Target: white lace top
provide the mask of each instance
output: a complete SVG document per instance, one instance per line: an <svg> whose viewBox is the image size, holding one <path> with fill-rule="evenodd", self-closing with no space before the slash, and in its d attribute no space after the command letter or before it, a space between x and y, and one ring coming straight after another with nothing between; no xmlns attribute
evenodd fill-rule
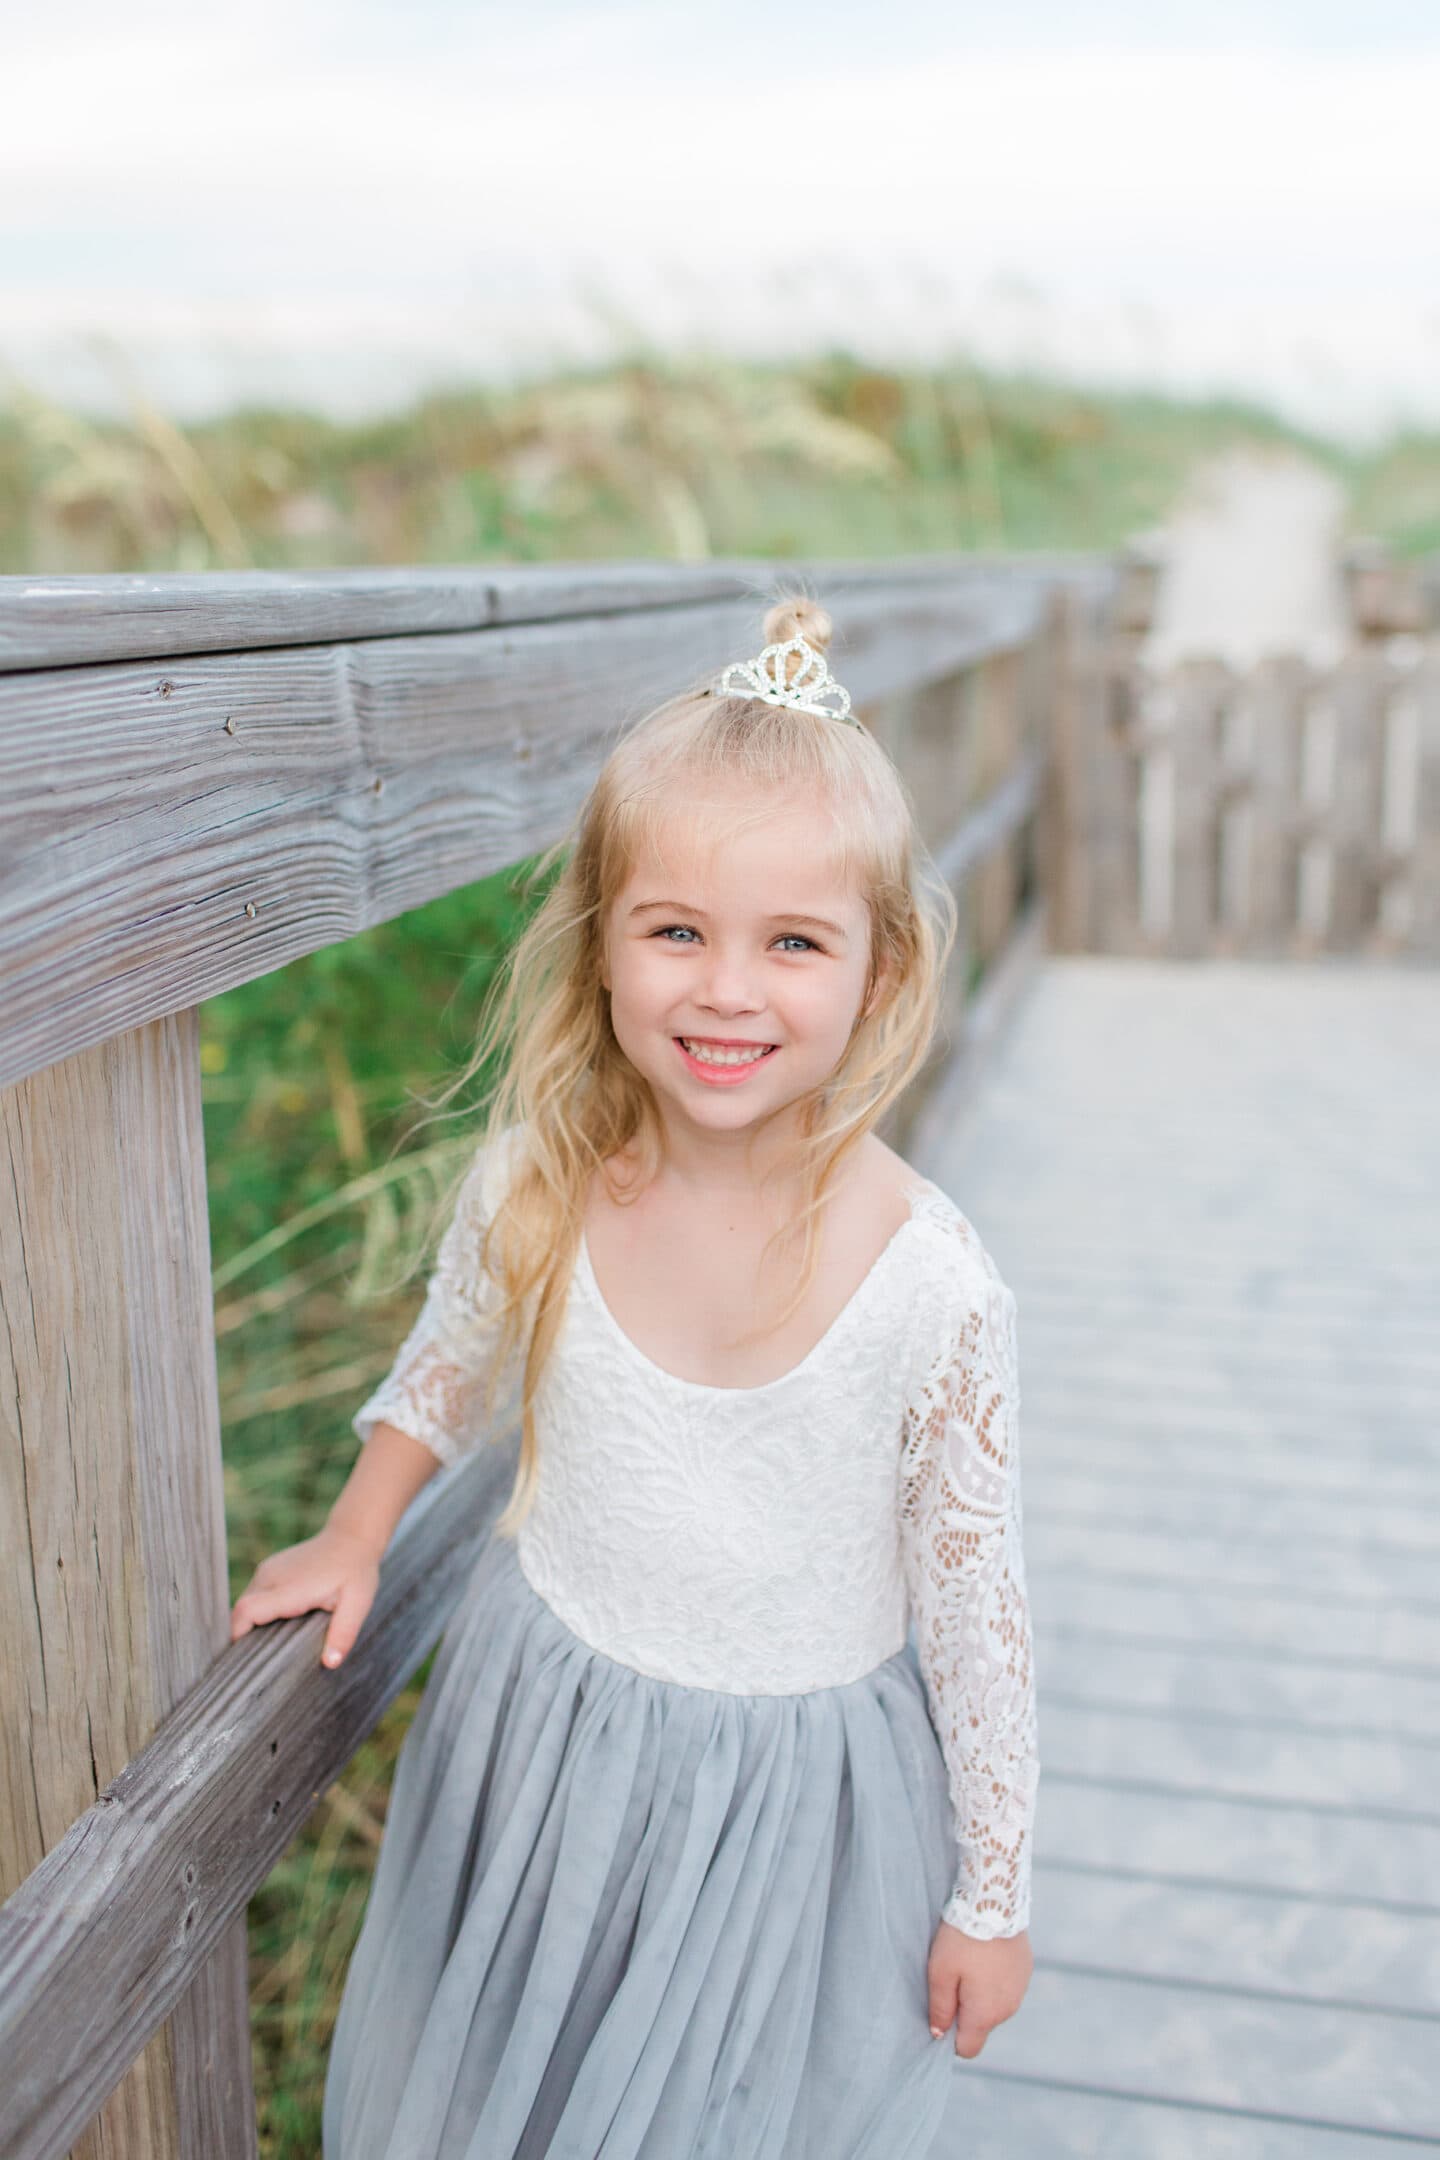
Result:
<svg viewBox="0 0 1440 2160"><path fill-rule="evenodd" d="M539 1467L535 1501L517 1536L516 1559L532 1587L589 1646L656 1678L736 1693L795 1693L855 1681L904 1646L910 1622L949 1779L961 1869L942 1916L975 1939L1017 1934L1029 1924L1030 1847L1038 1769L1034 1682L1021 1536L1015 1300L968 1220L939 1188L916 1177L908 1216L821 1340L784 1376L737 1389L683 1380L655 1365L622 1330L603 1300L583 1237L560 1334L535 1406ZM381 1419L411 1434L448 1465L482 1444L481 1408L500 1297L479 1266L480 1235L500 1197L519 1127L478 1152L460 1191L419 1316L386 1377L352 1420L362 1442Z"/></svg>

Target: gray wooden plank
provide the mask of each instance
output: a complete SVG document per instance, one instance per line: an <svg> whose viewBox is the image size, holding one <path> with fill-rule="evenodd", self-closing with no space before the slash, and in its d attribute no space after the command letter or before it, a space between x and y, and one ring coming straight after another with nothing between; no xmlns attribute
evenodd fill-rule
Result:
<svg viewBox="0 0 1440 2160"><path fill-rule="evenodd" d="M1404 1607L1339 1604L1322 1592L1269 1593L1240 1589L1224 1580L1213 1585L1174 1582L1157 1564L1123 1577L1086 1567L1041 1566L1030 1561L1031 1608L1048 1624L1061 1627L1067 1620L1121 1639L1136 1638L1211 1647L1218 1653L1254 1649L1276 1654L1306 1655L1357 1668L1373 1664L1401 1670L1432 1670L1440 1658L1440 1615Z"/></svg>
<svg viewBox="0 0 1440 2160"><path fill-rule="evenodd" d="M1274 1372L1301 1381L1306 1377L1363 1390L1373 1399L1382 1399L1394 1382L1440 1384L1440 1349L1434 1316L1417 1296L1412 1306L1357 1314L1345 1302L1330 1310L1323 1338L1317 1339L1315 1307L1284 1312L1247 1310L1231 1300L1190 1298L1166 1310L1162 1320L1132 1303L1087 1317L1078 1294L1064 1304L1027 1300L1043 1317L1040 1354L1055 1353L1067 1378L1073 1375L1072 1353L1083 1336L1087 1373L1106 1383L1135 1369L1137 1326L1164 1327L1166 1366L1200 1388L1217 1363L1231 1381L1264 1383Z"/></svg>
<svg viewBox="0 0 1440 2160"><path fill-rule="evenodd" d="M1390 2160L1413 2141L1378 2133L1355 2132L1137 2095L1118 2096L1024 2074L998 2074L983 2067L990 2049L980 2059L957 2065L956 2089L942 2134L928 2160Z"/></svg>
<svg viewBox="0 0 1440 2160"><path fill-rule="evenodd" d="M1323 1452L1307 1448L1305 1434L1292 1439L1267 1431L1263 1451L1256 1443L1259 1431L1252 1424L1220 1446L1210 1439L1201 1451L1185 1433L1159 1433L1138 1423L1119 1431L1101 1415L1072 1416L1063 1411L1040 1416L1026 1397L1025 1458L1042 1469L1047 1492L1057 1495L1068 1489L1067 1478L1094 1479L1094 1490L1133 1497L1137 1506L1156 1490L1190 1495L1199 1506L1220 1495L1244 1496L1253 1507L1298 1493L1303 1478L1307 1506L1344 1502L1363 1531L1373 1522L1404 1519L1420 1536L1440 1509L1440 1475L1433 1464L1392 1457L1381 1461L1343 1449Z"/></svg>
<svg viewBox="0 0 1440 2160"><path fill-rule="evenodd" d="M1123 1397L1131 1406L1153 1404L1161 1409L1180 1392L1192 1411L1225 1413L1229 1409L1287 1410L1302 1417L1314 1416L1341 1430L1394 1417L1428 1421L1433 1415L1440 1374L1431 1375L1424 1363L1399 1363L1390 1369L1326 1371L1324 1349L1317 1346L1315 1360L1251 1358L1242 1369L1221 1341L1207 1362L1185 1356L1173 1366L1167 1356L1168 1338L1159 1330L1154 1341L1111 1354L1096 1345L1087 1355L1087 1391L1103 1402ZM1064 1359L1063 1346L1044 1343L1032 1346L1033 1377L1041 1391L1069 1384L1070 1365ZM1437 1434L1436 1460L1440 1460L1440 1438Z"/></svg>
<svg viewBox="0 0 1440 2160"><path fill-rule="evenodd" d="M1047 1964L1224 1990L1241 1983L1245 1992L1325 2009L1357 2009L1440 2020L1440 1913L1355 1904L1339 1930L1327 1899L1206 1883L1203 1887L1106 1873L1056 1870L1046 1877L1046 1916L1037 1942Z"/></svg>
<svg viewBox="0 0 1440 2160"><path fill-rule="evenodd" d="M1357 1539L1337 1549L1282 1535L1238 1540L1214 1533L1202 1516L1187 1530L1133 1530L1107 1525L1101 1508L1094 1511L1099 1520L1076 1522L1034 1512L1027 1517L1027 1547L1038 1571L1063 1568L1110 1577L1136 1577L1153 1571L1178 1586L1208 1587L1220 1582L1241 1594L1332 1599L1339 1609L1384 1602L1440 1617L1440 1571L1430 1553L1372 1552Z"/></svg>
<svg viewBox="0 0 1440 2160"><path fill-rule="evenodd" d="M1060 1446L1066 1437L1084 1455L1107 1444L1162 1458L1166 1444L1196 1463L1242 1463L1255 1470L1309 1445L1317 1460L1354 1476L1358 1471L1382 1481L1388 1470L1403 1465L1419 1496L1432 1490L1437 1466L1434 1417L1427 1412L1403 1419L1392 1413L1377 1428L1319 1425L1279 1407L1264 1410L1253 1404L1197 1408L1180 1399L1166 1400L1158 1417L1153 1403L1143 1405L1118 1394L1092 1399L1070 1387L1026 1381L1023 1401L1030 1428Z"/></svg>
<svg viewBox="0 0 1440 2160"><path fill-rule="evenodd" d="M1059 581L1084 593L1103 593L1112 574L1103 558L1037 552L990 555L931 554L876 561L721 558L696 565L663 562L512 564L76 576L0 576L0 671L477 629L579 616L733 601L746 602L757 626L773 591L795 587L844 594L885 585L962 587L977 596L1019 583Z"/></svg>
<svg viewBox="0 0 1440 2160"><path fill-rule="evenodd" d="M1373 1819L1356 1813L1300 1813L1124 1777L1123 1770L1097 1779L1048 1752L1048 1704L1041 1702L1042 1779L1037 1815L1036 1886L1031 1942L1044 1943L1049 1884L1059 1870L1159 1880L1190 1887L1224 1886L1260 1895L1306 1897L1329 1912L1342 1937L1352 1911L1379 1906L1430 1916L1440 1911L1440 1827L1423 1822L1388 1822L1380 1835Z"/></svg>
<svg viewBox="0 0 1440 2160"><path fill-rule="evenodd" d="M1220 1476L1181 1480L1152 1473L1148 1479L1106 1472L1088 1454L1079 1462L1070 1449L1057 1449L1051 1457L1039 1450L1045 1461L1044 1498L1030 1505L1026 1519L1090 1525L1101 1520L1130 1531L1184 1533L1197 1522L1232 1542L1273 1544L1273 1534L1256 1515L1257 1492L1266 1492L1272 1501L1283 1500L1289 1530L1311 1547L1359 1544L1372 1551L1428 1555L1440 1561L1440 1506L1416 1507L1407 1494L1388 1500L1360 1490L1313 1491L1301 1481L1300 1458L1292 1455L1290 1476L1265 1485L1230 1481Z"/></svg>
<svg viewBox="0 0 1440 2160"><path fill-rule="evenodd" d="M990 2033L981 2058L995 2073L1030 2074L1096 2091L1181 2101L1198 2108L1229 2109L1292 2125L1440 2139L1440 2083L1434 2075L1436 2031L1433 2019L1272 1997L1251 1987L1238 1960L1229 1987L1172 1982L1149 1974L1126 1976L1038 1961L1021 2014Z"/></svg>
<svg viewBox="0 0 1440 2160"><path fill-rule="evenodd" d="M1048 1704L1183 1712L1189 1716L1270 1725L1284 1723L1321 1735L1328 1731L1372 1734L1440 1746L1440 1672L1391 1672L1370 1668L1362 1671L1314 1658L1302 1662L1252 1649L1239 1658L1216 1657L1212 1647L1136 1640L1110 1644L1097 1662L1094 1634L1035 1622L1037 1658L1044 1658Z"/></svg>
<svg viewBox="0 0 1440 2160"><path fill-rule="evenodd" d="M603 754L627 719L748 647L748 611L735 601L668 610L663 642L652 610L482 631L215 655L163 664L65 668L0 678L0 967L8 989L0 1019L0 1087L143 1021L186 1007L503 867L558 837L577 810ZM958 667L1000 635L1029 636L1041 618L1042 596L1022 582L973 606L943 582L914 588L878 581L853 596L847 612L849 686L860 703L884 696L926 671Z"/></svg>
<svg viewBox="0 0 1440 2160"><path fill-rule="evenodd" d="M1099 1780L1111 1775L1175 1793L1194 1792L1321 1816L1343 1813L1371 1818L1379 1835L1382 1824L1403 1822L1440 1829L1440 1766L1433 1743L1373 1733L1315 1732L1289 1722L1240 1721L1217 1714L1201 1715L1185 1706L1173 1712L1141 1705L1114 1709L1073 1704L1062 1698L1042 1704L1045 1747L1051 1762L1071 1773Z"/></svg>

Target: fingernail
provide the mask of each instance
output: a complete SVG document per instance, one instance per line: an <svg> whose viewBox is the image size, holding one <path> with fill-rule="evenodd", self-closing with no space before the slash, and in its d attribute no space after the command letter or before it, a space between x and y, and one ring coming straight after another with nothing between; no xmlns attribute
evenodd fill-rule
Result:
<svg viewBox="0 0 1440 2160"><path fill-rule="evenodd" d="M932 2038L937 2038L941 2037L942 2029L932 2025L930 2028Z"/></svg>
<svg viewBox="0 0 1440 2160"><path fill-rule="evenodd" d="M337 1648L327 1648L323 1654L323 1662L328 1666L333 1667L339 1663L341 1654Z"/></svg>

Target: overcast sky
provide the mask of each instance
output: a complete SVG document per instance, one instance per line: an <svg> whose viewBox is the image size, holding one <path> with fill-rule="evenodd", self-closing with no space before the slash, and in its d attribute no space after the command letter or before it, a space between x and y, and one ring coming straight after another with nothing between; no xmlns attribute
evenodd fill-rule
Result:
<svg viewBox="0 0 1440 2160"><path fill-rule="evenodd" d="M880 358L968 349L1096 378L1255 390L1298 416L1357 434L1409 416L1440 423L1440 5L1407 0L1180 6L1016 0L995 8L899 0L888 6L735 0L703 14L692 4L465 6L454 0L249 0L240 11L77 1L7 26L0 49L0 358L37 388L92 404L121 396L122 353L157 400L191 414L248 394L365 411L437 379L500 373L602 348L622 324L663 341L775 353L841 339Z"/></svg>

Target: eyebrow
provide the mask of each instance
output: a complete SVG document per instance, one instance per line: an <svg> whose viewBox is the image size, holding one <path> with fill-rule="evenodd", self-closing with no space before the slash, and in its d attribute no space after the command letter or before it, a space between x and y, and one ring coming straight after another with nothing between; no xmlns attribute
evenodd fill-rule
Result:
<svg viewBox="0 0 1440 2160"><path fill-rule="evenodd" d="M827 919L801 912L784 911L765 918L771 923L783 922L805 924L823 930L844 941L846 934L842 927ZM653 910L662 910L704 917L705 911L691 903L675 900L661 899L638 904L629 910L631 917Z"/></svg>

